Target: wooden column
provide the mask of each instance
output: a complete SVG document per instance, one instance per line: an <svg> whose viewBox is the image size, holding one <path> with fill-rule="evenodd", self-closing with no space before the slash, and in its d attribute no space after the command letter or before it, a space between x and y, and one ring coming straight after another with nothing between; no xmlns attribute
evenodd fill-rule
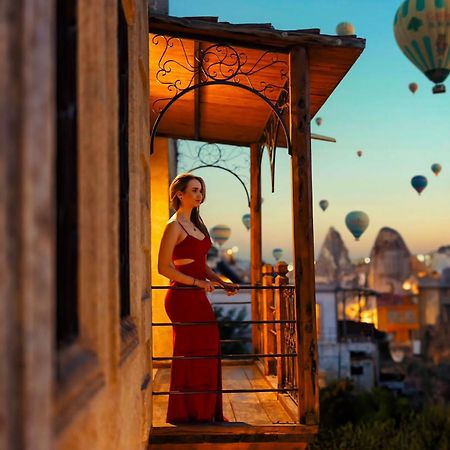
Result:
<svg viewBox="0 0 450 450"><path fill-rule="evenodd" d="M262 249L262 233L261 210L261 179L260 156L261 151L259 143L250 145L250 171L251 193L250 207L251 219L250 235L251 243L251 285L261 283ZM260 320L259 307L259 294L257 290L252 290L252 320ZM260 351L260 335L261 327L253 324L252 333L252 338L253 348L255 352Z"/></svg>
<svg viewBox="0 0 450 450"><path fill-rule="evenodd" d="M297 319L298 373L299 401L299 419L302 424L319 424L319 414L318 369L315 311L315 290L313 232L312 201L311 151L310 142L310 90L308 56L306 49L302 47L296 47L291 50L289 59L290 99L290 132L292 157L293 233L295 295Z"/></svg>

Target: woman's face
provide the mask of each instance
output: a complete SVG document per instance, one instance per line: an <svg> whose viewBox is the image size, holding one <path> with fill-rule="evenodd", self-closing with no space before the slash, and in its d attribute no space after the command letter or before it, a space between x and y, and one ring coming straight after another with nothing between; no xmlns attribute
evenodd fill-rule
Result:
<svg viewBox="0 0 450 450"><path fill-rule="evenodd" d="M196 179L191 179L188 183L184 192L179 192L178 195L181 201L182 206L189 208L199 207L203 199L202 185L201 185L200 181Z"/></svg>

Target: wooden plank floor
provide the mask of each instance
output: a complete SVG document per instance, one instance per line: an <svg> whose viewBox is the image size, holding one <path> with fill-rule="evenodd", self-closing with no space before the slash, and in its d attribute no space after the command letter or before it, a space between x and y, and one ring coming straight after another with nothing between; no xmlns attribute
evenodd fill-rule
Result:
<svg viewBox="0 0 450 450"><path fill-rule="evenodd" d="M253 425L290 424L295 423L282 405L277 399L276 393L258 392L260 393L240 393L232 394L228 393L223 395L224 415L232 422L238 422ZM260 372L256 365L250 364L240 365L222 365L222 380L224 389L243 389L260 388L267 389L272 387ZM167 410L168 396L153 396L153 427L162 427L173 426L166 423L165 419ZM153 391L169 391L170 368L154 369Z"/></svg>

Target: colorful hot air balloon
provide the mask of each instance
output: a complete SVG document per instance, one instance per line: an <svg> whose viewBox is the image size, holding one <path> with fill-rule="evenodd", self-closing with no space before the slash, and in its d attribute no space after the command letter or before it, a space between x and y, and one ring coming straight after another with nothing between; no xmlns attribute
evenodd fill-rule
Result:
<svg viewBox="0 0 450 450"><path fill-rule="evenodd" d="M427 177L420 175L417 176L415 176L411 179L411 183L412 187L418 192L419 196L423 190L424 190L428 183Z"/></svg>
<svg viewBox="0 0 450 450"><path fill-rule="evenodd" d="M413 82L409 84L409 89L414 95L415 93L418 89L418 84Z"/></svg>
<svg viewBox="0 0 450 450"><path fill-rule="evenodd" d="M322 124L323 120L321 117L317 117L315 120L316 124L319 126Z"/></svg>
<svg viewBox="0 0 450 450"><path fill-rule="evenodd" d="M435 84L433 88L433 93L440 93L445 92L444 82L450 71L450 50L448 41L450 34L450 0L405 0L398 9L394 21L394 32L397 43L405 56Z"/></svg>
<svg viewBox="0 0 450 450"><path fill-rule="evenodd" d="M321 200L319 203L320 206L323 211L324 211L328 208L329 204L330 203L326 200Z"/></svg>
<svg viewBox="0 0 450 450"><path fill-rule="evenodd" d="M434 163L431 167L431 169L436 176L438 176L442 169L442 166L440 164L436 163Z"/></svg>
<svg viewBox="0 0 450 450"><path fill-rule="evenodd" d="M357 152L357 156L360 157L363 155L363 151L362 150L358 150Z"/></svg>
<svg viewBox="0 0 450 450"><path fill-rule="evenodd" d="M351 23L347 22L342 22L337 25L336 30L337 35L343 36L354 35L356 34L354 26Z"/></svg>
<svg viewBox="0 0 450 450"><path fill-rule="evenodd" d="M242 216L242 221L247 230L251 229L250 228L250 225L251 215L248 213L247 213Z"/></svg>
<svg viewBox="0 0 450 450"><path fill-rule="evenodd" d="M360 237L367 228L369 224L369 216L365 212L361 211L352 211L347 214L345 220L346 225L349 230L354 237L357 242Z"/></svg>
<svg viewBox="0 0 450 450"><path fill-rule="evenodd" d="M220 246L221 247L229 238L231 234L231 228L226 225L221 224L215 226L210 230L210 234L214 242Z"/></svg>
<svg viewBox="0 0 450 450"><path fill-rule="evenodd" d="M274 248L272 252L273 256L277 262L278 262L283 255L283 249L279 248Z"/></svg>

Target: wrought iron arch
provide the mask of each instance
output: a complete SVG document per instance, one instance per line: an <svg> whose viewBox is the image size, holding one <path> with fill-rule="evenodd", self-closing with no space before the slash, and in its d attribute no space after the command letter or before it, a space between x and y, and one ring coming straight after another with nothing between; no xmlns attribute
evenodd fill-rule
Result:
<svg viewBox="0 0 450 450"><path fill-rule="evenodd" d="M197 166L189 170L189 172L193 172L194 171L203 168L214 168L224 170L236 177L243 187L245 191L247 198L249 208L250 206L250 196L247 188L245 184L241 178L235 173L231 170L222 166L212 165L202 164L204 165Z"/></svg>
<svg viewBox="0 0 450 450"><path fill-rule="evenodd" d="M243 89L257 96L267 104L275 115L278 120L278 125L280 123L286 140L288 151L290 154L290 139L287 127L282 118L282 109L277 107L265 96L253 88L236 82L225 80L221 80L217 81L210 81L198 83L188 87L182 90L169 100L169 101L159 113L152 128L150 140L150 154L153 154L154 148L154 141L156 137L158 127L163 117L174 103L189 92L206 86L225 85Z"/></svg>
<svg viewBox="0 0 450 450"><path fill-rule="evenodd" d="M202 42L196 41L194 45L193 55L189 53L182 38L160 34L153 36L151 43L155 47L163 44L157 65L155 77L157 82L166 86L168 93L167 97L155 99L151 108L158 114L151 131L150 142L150 154L154 149L154 141L159 126L165 114L174 103L186 94L207 86L230 86L245 90L255 95L268 105L273 113L261 138L262 144L266 146L272 159L280 125L284 133L289 154L290 154L290 139L287 125L283 122L283 113L288 105L288 63L278 53L268 50L261 50L259 54L249 56L244 49L225 43L213 43L202 49ZM279 76L266 81L262 76L266 70L273 70L274 66L279 69ZM166 102L164 107L156 110L155 105ZM173 48L176 53L174 58L171 54ZM180 72L184 73L184 78L179 76Z"/></svg>

